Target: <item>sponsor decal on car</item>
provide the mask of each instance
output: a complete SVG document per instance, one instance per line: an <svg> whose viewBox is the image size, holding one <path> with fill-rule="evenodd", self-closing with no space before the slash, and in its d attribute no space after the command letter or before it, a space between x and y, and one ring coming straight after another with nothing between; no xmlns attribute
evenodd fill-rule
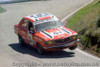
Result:
<svg viewBox="0 0 100 67"><path fill-rule="evenodd" d="M36 44L35 40L33 40L33 44Z"/></svg>

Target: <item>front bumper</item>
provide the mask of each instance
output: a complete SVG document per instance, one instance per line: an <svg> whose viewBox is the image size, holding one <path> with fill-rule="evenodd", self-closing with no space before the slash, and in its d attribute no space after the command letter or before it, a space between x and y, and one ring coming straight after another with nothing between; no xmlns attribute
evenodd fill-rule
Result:
<svg viewBox="0 0 100 67"><path fill-rule="evenodd" d="M64 48L68 47L73 46L73 44L77 45L75 44L80 40L78 39L76 40L71 42L63 45L60 45L48 47L44 47L44 49L48 50L47 49L57 48L55 49L60 48Z"/></svg>

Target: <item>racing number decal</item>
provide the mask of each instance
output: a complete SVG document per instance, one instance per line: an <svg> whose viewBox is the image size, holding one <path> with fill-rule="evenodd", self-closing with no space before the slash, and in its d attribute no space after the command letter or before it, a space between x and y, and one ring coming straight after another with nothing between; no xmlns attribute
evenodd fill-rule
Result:
<svg viewBox="0 0 100 67"><path fill-rule="evenodd" d="M60 35L64 33L60 31L55 31L57 32L53 32L53 35L57 36L55 35Z"/></svg>
<svg viewBox="0 0 100 67"><path fill-rule="evenodd" d="M28 38L29 44L33 46L32 39L32 35L28 33Z"/></svg>
<svg viewBox="0 0 100 67"><path fill-rule="evenodd" d="M33 46L33 44L32 33L31 35L28 31L28 40L29 44Z"/></svg>

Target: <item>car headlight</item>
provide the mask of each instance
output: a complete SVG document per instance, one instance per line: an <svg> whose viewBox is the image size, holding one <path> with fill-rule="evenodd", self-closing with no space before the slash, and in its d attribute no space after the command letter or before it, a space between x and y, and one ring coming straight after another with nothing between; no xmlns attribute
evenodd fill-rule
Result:
<svg viewBox="0 0 100 67"><path fill-rule="evenodd" d="M46 41L45 44L48 45L54 44L54 41Z"/></svg>
<svg viewBox="0 0 100 67"><path fill-rule="evenodd" d="M77 35L75 35L73 36L72 37L73 40L77 39Z"/></svg>

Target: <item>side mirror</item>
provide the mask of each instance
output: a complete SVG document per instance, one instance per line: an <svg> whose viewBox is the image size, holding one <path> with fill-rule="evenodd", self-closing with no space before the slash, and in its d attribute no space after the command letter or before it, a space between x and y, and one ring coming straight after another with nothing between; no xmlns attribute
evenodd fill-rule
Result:
<svg viewBox="0 0 100 67"><path fill-rule="evenodd" d="M30 28L29 33L33 34L34 32L33 28Z"/></svg>

